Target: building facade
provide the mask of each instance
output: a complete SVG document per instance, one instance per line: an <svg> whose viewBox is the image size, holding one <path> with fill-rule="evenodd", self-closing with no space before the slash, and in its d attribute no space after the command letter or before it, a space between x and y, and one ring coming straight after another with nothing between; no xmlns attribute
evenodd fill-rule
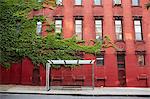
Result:
<svg viewBox="0 0 150 99"><path fill-rule="evenodd" d="M104 36L109 36L110 38L117 48L117 49L112 48L102 49L101 54L93 56L94 55L88 55L84 54L82 59L95 59L96 61L94 70L95 74L94 81L95 79L95 86L100 87L102 86L107 87L150 87L150 20L150 11L145 8L145 4L150 0L57 0L57 8L53 11L47 4L42 10L38 11L34 11L31 13L35 16L44 15L49 19L54 21L55 25L55 33L62 33L64 38L69 38L76 35L78 40L84 40L88 43L92 42L92 41L97 39L102 40ZM88 65L84 65L76 68L65 68L63 67L59 69L51 69L51 85L76 85L91 86L92 82L92 70L92 66ZM39 35L46 36L47 34L46 30L48 26L47 27L46 23L37 22L37 34ZM46 80L41 80L45 75L44 69L40 69L40 80L44 82ZM27 80L25 78L22 82ZM23 62L27 63L26 60ZM32 72L30 75L33 76Z"/></svg>
<svg viewBox="0 0 150 99"><path fill-rule="evenodd" d="M84 40L87 42L97 39L102 40L105 35L109 36L112 41L118 49L109 48L107 49L102 49L101 55L95 55L96 57L89 55L84 55L84 59L96 59L95 68L95 85L98 86L129 86L127 87L134 86L150 86L150 50L150 20L150 12L145 8L145 4L149 1L147 0L68 0L57 0L58 7L53 12L52 18L55 22L55 33L63 33L63 38L69 38L76 34L78 40ZM85 66L81 66L83 67L78 68L78 75L82 76L84 85L87 85L91 83L91 78L90 80L91 72L90 73L91 67ZM74 75L75 70L71 69L69 74L63 74L60 69L60 76L70 75ZM59 74L53 72L54 76ZM41 34L46 36L46 33ZM54 79L55 82L55 76Z"/></svg>

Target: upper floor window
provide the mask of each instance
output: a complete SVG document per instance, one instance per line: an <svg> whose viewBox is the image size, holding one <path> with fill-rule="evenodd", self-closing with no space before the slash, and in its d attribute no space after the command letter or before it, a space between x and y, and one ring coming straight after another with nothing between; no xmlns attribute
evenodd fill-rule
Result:
<svg viewBox="0 0 150 99"><path fill-rule="evenodd" d="M21 29L21 24L19 19L17 22L16 20L16 32L19 33Z"/></svg>
<svg viewBox="0 0 150 99"><path fill-rule="evenodd" d="M41 35L42 31L42 22L38 21L40 22L37 22L37 27L36 31L37 35Z"/></svg>
<svg viewBox="0 0 150 99"><path fill-rule="evenodd" d="M63 5L63 0L56 0L56 4L59 5Z"/></svg>
<svg viewBox="0 0 150 99"><path fill-rule="evenodd" d="M39 4L40 3L44 0L38 0Z"/></svg>
<svg viewBox="0 0 150 99"><path fill-rule="evenodd" d="M102 5L102 0L94 0L94 5Z"/></svg>
<svg viewBox="0 0 150 99"><path fill-rule="evenodd" d="M118 40L123 40L123 36L122 25L122 20L115 20L115 26L116 38Z"/></svg>
<svg viewBox="0 0 150 99"><path fill-rule="evenodd" d="M82 40L83 39L82 32L82 19L75 19L75 32L78 40Z"/></svg>
<svg viewBox="0 0 150 99"><path fill-rule="evenodd" d="M75 0L75 5L82 5L82 0Z"/></svg>
<svg viewBox="0 0 150 99"><path fill-rule="evenodd" d="M139 6L139 2L141 1L137 0L132 0L132 6Z"/></svg>
<svg viewBox="0 0 150 99"><path fill-rule="evenodd" d="M102 40L103 37L102 32L102 20L98 19L100 20L96 19L95 22L95 26L96 38L98 40Z"/></svg>
<svg viewBox="0 0 150 99"><path fill-rule="evenodd" d="M139 41L137 40L143 40L142 31L141 20L134 20L134 26L135 36L135 40Z"/></svg>
<svg viewBox="0 0 150 99"><path fill-rule="evenodd" d="M62 31L62 20L60 19L56 19L55 22L55 33L61 33Z"/></svg>
<svg viewBox="0 0 150 99"><path fill-rule="evenodd" d="M121 0L112 0L114 1L114 5L121 5Z"/></svg>

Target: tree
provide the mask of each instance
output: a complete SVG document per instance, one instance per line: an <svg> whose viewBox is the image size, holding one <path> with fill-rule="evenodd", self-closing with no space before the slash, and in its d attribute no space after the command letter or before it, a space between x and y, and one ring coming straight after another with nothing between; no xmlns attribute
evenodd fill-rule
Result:
<svg viewBox="0 0 150 99"><path fill-rule="evenodd" d="M0 3L0 14L1 12L0 21L1 19L0 28L0 35L1 39L0 48L0 55L1 53L0 64L1 64L6 67L10 66L11 63L20 61L21 60L25 57L27 57L31 59L34 64L46 63L48 59L79 59L79 57L75 55L78 52L83 52L93 54L98 53L102 47L109 47L110 43L110 39L106 37L105 40L107 40L109 44L107 44L104 46L102 46L103 41L96 41L94 45L92 46L86 46L83 41L82 44L73 37L69 39L62 39L53 33L49 32L48 36L47 37L43 37L36 35L36 24L37 20L44 21L46 21L45 20L44 16L34 17L31 19L28 18L28 15L31 10L35 9L37 10L42 8L43 3L52 4L54 7L54 0L45 0L42 2L37 2L37 0L1 0Z"/></svg>

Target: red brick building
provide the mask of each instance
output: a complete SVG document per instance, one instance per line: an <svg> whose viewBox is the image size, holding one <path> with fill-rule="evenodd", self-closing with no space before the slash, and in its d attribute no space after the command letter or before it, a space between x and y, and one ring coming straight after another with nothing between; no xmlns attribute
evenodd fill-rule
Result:
<svg viewBox="0 0 150 99"><path fill-rule="evenodd" d="M62 32L64 38L69 38L73 36L73 35L77 35L77 39L84 40L87 42L97 39L101 40L105 35L108 35L112 41L117 47L118 49L109 48L107 49L103 49L101 54L95 57L91 55L83 55L84 59L96 59L95 68L95 86L118 87L116 86L139 87L150 87L150 20L150 11L145 8L145 4L150 0L57 0L61 2L57 2L58 6L54 11L45 4L45 8L39 11L33 11L32 15L43 15L48 17L46 18L52 19L55 23L55 32L60 33ZM51 76L52 77L51 81L52 85L61 85L74 84L78 80L85 86L91 86L92 82L91 75L91 65L85 65L80 67L71 69L69 68L52 69ZM42 37L47 35L46 31L47 27L46 23L42 23L38 22L37 27L37 34L41 33ZM33 79L28 79L34 74L33 71L29 69L30 74L29 72L28 76L24 75L26 79L21 79L21 82L26 82L23 84L31 84ZM40 66L40 84L43 85L45 84L45 70ZM24 64L31 64L27 60L23 60L22 68ZM26 71L22 71L22 75L25 74Z"/></svg>

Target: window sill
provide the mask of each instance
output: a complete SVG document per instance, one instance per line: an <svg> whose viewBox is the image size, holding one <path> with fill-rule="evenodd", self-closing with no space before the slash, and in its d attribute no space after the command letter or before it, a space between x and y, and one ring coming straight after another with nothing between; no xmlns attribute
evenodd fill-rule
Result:
<svg viewBox="0 0 150 99"><path fill-rule="evenodd" d="M132 8L137 7L141 8L143 7L139 5L135 6L137 5L132 5Z"/></svg>
<svg viewBox="0 0 150 99"><path fill-rule="evenodd" d="M141 43L145 44L145 41L143 40L135 40L135 43Z"/></svg>
<svg viewBox="0 0 150 99"><path fill-rule="evenodd" d="M121 7L122 9L122 5L120 4L114 4L113 7Z"/></svg>
<svg viewBox="0 0 150 99"><path fill-rule="evenodd" d="M74 7L83 7L83 5L74 5Z"/></svg>
<svg viewBox="0 0 150 99"><path fill-rule="evenodd" d="M125 43L125 41L123 40L117 40L114 42L121 42Z"/></svg>
<svg viewBox="0 0 150 99"><path fill-rule="evenodd" d="M64 7L64 5L58 5L55 7Z"/></svg>
<svg viewBox="0 0 150 99"><path fill-rule="evenodd" d="M93 7L103 7L103 5L93 5Z"/></svg>
<svg viewBox="0 0 150 99"><path fill-rule="evenodd" d="M144 68L147 67L146 65L142 65L138 64L139 69L140 68Z"/></svg>
<svg viewBox="0 0 150 99"><path fill-rule="evenodd" d="M100 64L96 64L97 67L104 67L104 65Z"/></svg>

